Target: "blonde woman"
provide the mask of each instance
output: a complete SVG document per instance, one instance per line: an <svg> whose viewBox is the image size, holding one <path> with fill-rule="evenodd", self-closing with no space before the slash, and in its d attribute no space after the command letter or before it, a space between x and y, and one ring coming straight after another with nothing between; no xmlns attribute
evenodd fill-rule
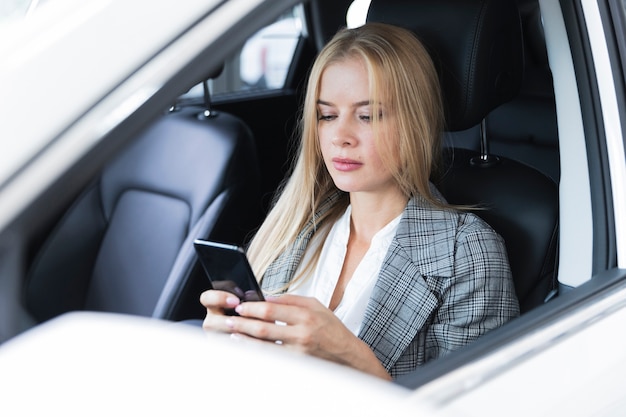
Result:
<svg viewBox="0 0 626 417"><path fill-rule="evenodd" d="M269 215L250 244L247 254L265 292L270 295L267 302L243 302L228 292L209 290L200 295L207 312L203 327L281 344L388 379L410 372L423 363L442 356L520 314L503 241L487 224L471 213L449 206L429 181L437 159L443 123L439 84L434 67L424 47L409 31L389 25L371 23L359 28L341 30L320 53L311 70L301 120L301 143L296 163ZM224 310L234 308L240 316L224 316Z"/></svg>

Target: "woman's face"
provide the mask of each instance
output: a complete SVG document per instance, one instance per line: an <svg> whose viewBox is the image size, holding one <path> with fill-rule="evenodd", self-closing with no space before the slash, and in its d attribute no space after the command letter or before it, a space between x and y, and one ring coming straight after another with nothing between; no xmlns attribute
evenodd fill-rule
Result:
<svg viewBox="0 0 626 417"><path fill-rule="evenodd" d="M379 126L381 133L385 131L385 140L391 140L390 134L393 117L385 108L384 103L380 103L380 113L374 116L369 87L368 71L360 58L350 58L330 65L324 70L321 77L319 98L317 103L319 140L324 162L336 186L343 191L353 193L374 193L383 194L391 191L396 192L398 187L389 170L384 166L375 143L372 121L375 116L379 117Z"/></svg>

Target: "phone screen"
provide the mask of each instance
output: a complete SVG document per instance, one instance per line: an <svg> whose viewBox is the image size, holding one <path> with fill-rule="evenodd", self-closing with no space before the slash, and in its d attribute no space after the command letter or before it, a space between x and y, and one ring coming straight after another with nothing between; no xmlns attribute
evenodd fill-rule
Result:
<svg viewBox="0 0 626 417"><path fill-rule="evenodd" d="M227 291L236 295L243 301L263 301L264 297L247 259L244 250L237 246L201 240L195 240L194 245L200 261L211 283L213 289Z"/></svg>

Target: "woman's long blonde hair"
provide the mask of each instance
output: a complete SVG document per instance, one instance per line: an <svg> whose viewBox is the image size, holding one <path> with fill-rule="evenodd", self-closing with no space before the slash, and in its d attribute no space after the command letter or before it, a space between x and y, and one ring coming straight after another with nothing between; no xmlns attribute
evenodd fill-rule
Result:
<svg viewBox="0 0 626 417"><path fill-rule="evenodd" d="M329 65L349 59L360 59L366 66L369 76L369 86L372 114L378 115L380 102L394 114L396 132L391 137L398 138L391 143L380 140L376 142L382 159L407 197L418 195L437 206L442 205L431 193L429 180L439 153L439 144L443 126L443 111L438 77L431 59L425 48L410 31L394 26L378 23L368 23L360 28L340 30L320 53L311 68L299 126L300 139L298 155L289 178L284 184L273 207L249 246L248 256L257 277L262 277L270 264L286 249L307 226L315 228L340 217L349 203L347 194L322 216L311 222L322 203L339 192L324 164L318 140L318 116L317 105L322 74ZM372 117L374 133L378 128L377 117ZM311 264L318 258L320 249L312 258ZM376 133L377 140L384 136Z"/></svg>

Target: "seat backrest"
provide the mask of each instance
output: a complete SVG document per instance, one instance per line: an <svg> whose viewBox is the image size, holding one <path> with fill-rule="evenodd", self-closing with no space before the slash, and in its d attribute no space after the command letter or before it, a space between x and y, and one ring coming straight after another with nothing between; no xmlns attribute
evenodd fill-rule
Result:
<svg viewBox="0 0 626 417"><path fill-rule="evenodd" d="M541 15L538 0L516 0L519 7L524 37L524 77L518 96L491 111L485 120L490 152L513 159L534 167L548 176L558 183L560 176L559 150L555 98L551 72L548 61ZM461 132L447 132L445 145L480 151L481 133L479 125L469 130Z"/></svg>
<svg viewBox="0 0 626 417"><path fill-rule="evenodd" d="M516 97L523 81L524 69L523 41L519 13L514 0L418 0L410 2L399 0L372 0L367 19L405 27L413 31L423 42L431 54L439 73L444 102L447 128L451 131L465 131L479 125L496 108ZM449 203L476 205L482 207L475 212L487 221L505 240L521 311L524 312L541 303L555 287L554 278L558 217L558 190L554 181L533 167L512 159L483 154L462 149L450 149L447 155L444 174L437 184Z"/></svg>
<svg viewBox="0 0 626 417"><path fill-rule="evenodd" d="M82 309L125 313L171 319L184 300L183 294L191 279L205 279L198 274L192 244L194 238L210 238L239 244L260 219L259 186L259 170L255 145L250 131L241 120L225 113L204 117L201 108L189 108L164 115L136 138L117 158L104 169L100 177L80 197L62 219L43 246L32 266L26 291L26 305L37 320L42 321L67 311ZM191 302L198 304L196 292Z"/></svg>

